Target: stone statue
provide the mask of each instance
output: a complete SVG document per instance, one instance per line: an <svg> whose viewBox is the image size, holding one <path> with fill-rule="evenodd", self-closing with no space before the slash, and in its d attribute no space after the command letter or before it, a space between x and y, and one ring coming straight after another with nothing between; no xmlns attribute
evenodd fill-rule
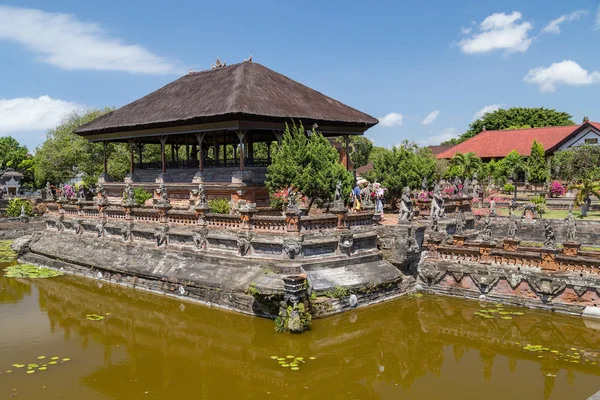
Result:
<svg viewBox="0 0 600 400"><path fill-rule="evenodd" d="M555 249L556 247L556 240L555 233L553 228L550 224L550 220L545 220L544 223L544 233L545 237L544 244L544 248L549 249Z"/></svg>
<svg viewBox="0 0 600 400"><path fill-rule="evenodd" d="M296 257L301 256L302 252L302 243L300 240L296 239L284 239L282 248L283 248L284 253L288 254L289 259L296 259Z"/></svg>
<svg viewBox="0 0 600 400"><path fill-rule="evenodd" d="M200 183L198 187L199 203L199 205L204 206L208 205L207 204L207 200L205 191L204 187L202 183Z"/></svg>
<svg viewBox="0 0 600 400"><path fill-rule="evenodd" d="M407 237L407 243L408 251L413 252L418 252L420 249L416 239L413 231L413 227L412 226L408 228Z"/></svg>
<svg viewBox="0 0 600 400"><path fill-rule="evenodd" d="M103 185L101 182L96 189L97 196L96 201L96 205L100 206L104 206L108 204L108 198L106 190Z"/></svg>
<svg viewBox="0 0 600 400"><path fill-rule="evenodd" d="M63 232L65 227L64 222L64 214L60 214L56 221L57 231L59 232Z"/></svg>
<svg viewBox="0 0 600 400"><path fill-rule="evenodd" d="M518 227L518 223L516 215L511 211L510 213L508 227L508 237L511 238L515 238L517 234Z"/></svg>
<svg viewBox="0 0 600 400"><path fill-rule="evenodd" d="M362 202L363 209L365 209L365 211L369 211L375 208L375 206L372 199L374 190L373 189L373 185L369 183L363 190L361 194Z"/></svg>
<svg viewBox="0 0 600 400"><path fill-rule="evenodd" d="M466 178L465 178L462 190L463 195L466 196L472 196L473 194L471 182L471 181L468 177Z"/></svg>
<svg viewBox="0 0 600 400"><path fill-rule="evenodd" d="M82 185L80 185L80 186L77 193L77 201L80 203L86 201L86 191L84 186Z"/></svg>
<svg viewBox="0 0 600 400"><path fill-rule="evenodd" d="M343 253L349 256L351 255L353 244L353 234L351 233L344 233L346 234L341 234L339 240L339 247L342 253Z"/></svg>
<svg viewBox="0 0 600 400"><path fill-rule="evenodd" d="M466 222L463 212L460 210L457 215L455 225L456 223L456 230L455 234L460 235L464 235L465 232Z"/></svg>
<svg viewBox="0 0 600 400"><path fill-rule="evenodd" d="M287 207L286 208L286 212L291 213L299 213L299 208L296 201L296 196L294 192L289 191Z"/></svg>
<svg viewBox="0 0 600 400"><path fill-rule="evenodd" d="M124 206L128 206L130 207L136 205L134 192L132 186L130 182L127 182L124 189L123 194L123 204Z"/></svg>
<svg viewBox="0 0 600 400"><path fill-rule="evenodd" d="M157 247L166 247L168 243L168 233L169 227L167 226L160 226L155 228L155 231L154 236L156 240Z"/></svg>
<svg viewBox="0 0 600 400"><path fill-rule="evenodd" d="M128 222L122 227L121 232L123 239L124 242L128 242L132 241L133 237L132 233L133 227L133 222Z"/></svg>
<svg viewBox="0 0 600 400"><path fill-rule="evenodd" d="M207 233L205 230L196 230L198 231L194 231L193 237L193 241L195 245L196 249L204 250L206 249L207 237L206 239Z"/></svg>
<svg viewBox="0 0 600 400"><path fill-rule="evenodd" d="M566 230L566 237L567 241L572 242L576 241L576 223L574 217L572 213L573 207L571 204L569 208L569 213L565 220L564 219Z"/></svg>
<svg viewBox="0 0 600 400"><path fill-rule="evenodd" d="M400 213L398 218L398 222L411 222L413 218L414 213L413 208L413 204L412 199L410 195L410 187L404 187L402 193L400 207Z"/></svg>
<svg viewBox="0 0 600 400"><path fill-rule="evenodd" d="M48 201L53 201L54 199L54 194L51 187L49 182L47 182L45 187L46 199Z"/></svg>
<svg viewBox="0 0 600 400"><path fill-rule="evenodd" d="M441 193L441 189L439 185L436 185L434 189L433 199L431 205L431 212L432 218L435 213L436 218L442 218L445 212L444 200Z"/></svg>
<svg viewBox="0 0 600 400"><path fill-rule="evenodd" d="M155 189L157 197L156 197L155 201L154 208L158 208L167 209L171 208L171 204L169 200L167 188L164 184L165 183L161 183L159 187L160 188Z"/></svg>
<svg viewBox="0 0 600 400"><path fill-rule="evenodd" d="M421 184L421 188L424 192L428 192L428 188L429 188L427 177L423 177Z"/></svg>
<svg viewBox="0 0 600 400"><path fill-rule="evenodd" d="M496 203L494 199L493 198L490 202L490 216L495 217L497 215L496 210Z"/></svg>
<svg viewBox="0 0 600 400"><path fill-rule="evenodd" d="M431 216L431 221L430 228L432 233L439 233L439 218L437 214L435 213L434 212Z"/></svg>
<svg viewBox="0 0 600 400"><path fill-rule="evenodd" d="M251 237L244 235L239 235L237 239L237 245L240 257L241 256L245 256L249 250L250 249L251 241L250 242Z"/></svg>
<svg viewBox="0 0 600 400"><path fill-rule="evenodd" d="M82 235L84 232L83 223L83 219L77 219L74 224L73 227L74 225L75 234L80 235Z"/></svg>
<svg viewBox="0 0 600 400"><path fill-rule="evenodd" d="M455 195L456 194L458 194L462 192L461 185L461 180L458 176L456 177L455 177L453 185Z"/></svg>
<svg viewBox="0 0 600 400"><path fill-rule="evenodd" d="M97 236L98 238L102 238L105 237L106 231L105 227L106 223L106 220L99 220L95 227L97 231Z"/></svg>
<svg viewBox="0 0 600 400"><path fill-rule="evenodd" d="M343 200L341 200L342 186L342 182L339 180L338 180L336 185L334 198L334 202L338 202Z"/></svg>
<svg viewBox="0 0 600 400"><path fill-rule="evenodd" d="M486 215L483 227L480 233L480 240L485 242L489 242L493 240L491 224L491 220L489 215Z"/></svg>

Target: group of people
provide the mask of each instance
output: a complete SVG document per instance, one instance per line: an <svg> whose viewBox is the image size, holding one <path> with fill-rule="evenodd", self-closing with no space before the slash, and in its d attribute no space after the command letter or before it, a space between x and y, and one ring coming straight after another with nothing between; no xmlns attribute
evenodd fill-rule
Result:
<svg viewBox="0 0 600 400"><path fill-rule="evenodd" d="M363 210L366 204L370 204L374 203L375 207L375 213L383 214L383 201L386 188L381 187L381 184L376 182L371 185L366 179L359 179L356 184L350 195L350 206L351 210L358 211L356 212Z"/></svg>

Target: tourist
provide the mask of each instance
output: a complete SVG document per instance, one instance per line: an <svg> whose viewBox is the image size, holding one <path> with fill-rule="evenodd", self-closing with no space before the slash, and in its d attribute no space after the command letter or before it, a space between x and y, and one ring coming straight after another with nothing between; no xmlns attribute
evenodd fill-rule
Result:
<svg viewBox="0 0 600 400"><path fill-rule="evenodd" d="M373 185L374 191L374 196L376 201L375 212L375 213L380 214L382 219L383 219L383 201L384 193L385 189L381 187L380 183L375 182Z"/></svg>
<svg viewBox="0 0 600 400"><path fill-rule="evenodd" d="M362 191L361 186L362 183L366 181L363 180L359 180L356 185L352 192L354 211L359 212L362 208L361 199L361 195Z"/></svg>

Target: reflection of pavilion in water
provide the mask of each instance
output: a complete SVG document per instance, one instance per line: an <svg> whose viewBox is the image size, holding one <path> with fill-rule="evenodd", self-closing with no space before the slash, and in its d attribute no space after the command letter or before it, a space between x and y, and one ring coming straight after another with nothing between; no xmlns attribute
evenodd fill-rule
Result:
<svg viewBox="0 0 600 400"><path fill-rule="evenodd" d="M501 323L510 325L510 329L499 329L495 321L473 322L473 314L478 308L478 303L462 302L456 307L452 299L401 300L394 303L393 315L388 307L372 308L317 321L318 337L310 332L301 336L279 335L272 333L272 322L192 305L182 312L180 302L109 285L99 288L89 281L69 278L35 282L40 294L40 304L47 313L53 327L60 326L68 337L75 333L82 337L84 346L90 338L105 348L105 365L83 379L83 383L109 396L137 397L141 386L147 391L168 392L171 397L190 395L190 382L194 382L195 398L217 398L226 390L229 396L247 397L264 395L268 391L280 398L293 398L308 385L312 388L311 394L317 398L335 398L343 387L354 398L380 398L376 383L399 384L408 389L418 378L430 373L439 374L444 363L444 347L452 343L457 361L470 347L479 350L485 378L490 378L492 364L497 355L508 357L513 368L517 360L528 360L540 362L541 374L556 373L559 364L546 365L534 355L524 352L516 342L525 342L534 335L541 342L568 343L582 349L597 349L600 341L600 332L578 326L575 319L556 316L542 320L526 316ZM318 355L318 362L306 365L301 374L295 375L274 365L269 356L277 354ZM112 366L112 353L119 344L125 344L128 358L124 363ZM599 369L581 364L564 364L564 369L598 375ZM111 312L110 318L101 323L87 321L81 317L92 312ZM547 380L545 390L549 394L553 382ZM130 379L137 379L139 384L133 388Z"/></svg>

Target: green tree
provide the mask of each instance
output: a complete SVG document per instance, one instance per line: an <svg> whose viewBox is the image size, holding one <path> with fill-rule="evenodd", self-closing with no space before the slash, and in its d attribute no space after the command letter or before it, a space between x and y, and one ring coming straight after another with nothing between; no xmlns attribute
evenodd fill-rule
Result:
<svg viewBox="0 0 600 400"><path fill-rule="evenodd" d="M548 166L546 161L545 152L543 145L536 140L532 144L530 155L527 162L528 181L535 185L541 184L545 183L548 179Z"/></svg>
<svg viewBox="0 0 600 400"><path fill-rule="evenodd" d="M600 169L597 168L591 173L589 177L582 179L579 184L572 185L568 188L577 190L577 194L575 198L575 206L581 206L585 204L588 198L589 198L593 195L600 201L600 182L597 180L600 175Z"/></svg>
<svg viewBox="0 0 600 400"><path fill-rule="evenodd" d="M0 137L0 169L11 168L17 170L20 163L27 158L28 151L26 146L21 146L17 140L10 136L5 137Z"/></svg>
<svg viewBox="0 0 600 400"><path fill-rule="evenodd" d="M500 109L486 114L482 117L470 124L469 129L459 137L443 143L444 144L458 144L482 132L484 128L487 130L502 130L526 127L538 127L555 126L574 125L571 115L565 112L560 112L553 109L514 107L509 109Z"/></svg>
<svg viewBox="0 0 600 400"><path fill-rule="evenodd" d="M513 150L504 158L499 162L499 169L497 174L507 177L518 178L518 174L526 170L526 163L516 150Z"/></svg>
<svg viewBox="0 0 600 400"><path fill-rule="evenodd" d="M422 148L410 143L403 143L403 145L391 148L393 150L378 151L377 157L374 160L374 166L373 170L365 174L365 178L372 182L379 182L388 189L387 195L393 201L401 196L402 190L406 185L413 189L417 189L421 187L422 178L426 177L430 183L435 176L436 168L436 159L429 148Z"/></svg>
<svg viewBox="0 0 600 400"><path fill-rule="evenodd" d="M369 157L373 148L373 144L371 140L363 136L349 136L349 153L351 165L354 169L358 168L365 165L369 162ZM345 146L345 140L339 137L338 142L341 146Z"/></svg>
<svg viewBox="0 0 600 400"><path fill-rule="evenodd" d="M482 164L482 161L474 152L464 153L457 152L450 161L450 165L455 168L461 178L472 177L474 173L478 171Z"/></svg>
<svg viewBox="0 0 600 400"><path fill-rule="evenodd" d="M77 128L112 110L108 108L100 110L90 110L83 112L74 112L65 117L61 124L47 133L47 137L43 144L36 150L36 160L34 168L36 183L40 188L47 182L54 184L59 184L76 177L80 176L86 185L95 183L103 170L103 144L90 142L84 138L74 133ZM108 173L117 180L122 180L129 170L129 162L130 158L128 144L122 143L109 143L107 147L108 165ZM144 146L149 149L153 146Z"/></svg>
<svg viewBox="0 0 600 400"><path fill-rule="evenodd" d="M307 136L302 125L286 126L279 148L272 157L272 162L268 168L265 182L271 193L293 186L309 198L309 210L316 199L328 200L332 199L338 179L342 182L344 198L348 197L353 183L353 175L340 164L338 152L322 134L314 130Z"/></svg>
<svg viewBox="0 0 600 400"><path fill-rule="evenodd" d="M573 147L569 149L556 152L552 157L551 162L551 170L554 177L565 181L574 182L580 182L584 179L588 178L590 174L596 167L600 165L600 146L584 145Z"/></svg>

